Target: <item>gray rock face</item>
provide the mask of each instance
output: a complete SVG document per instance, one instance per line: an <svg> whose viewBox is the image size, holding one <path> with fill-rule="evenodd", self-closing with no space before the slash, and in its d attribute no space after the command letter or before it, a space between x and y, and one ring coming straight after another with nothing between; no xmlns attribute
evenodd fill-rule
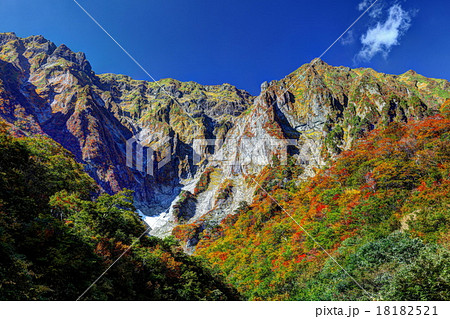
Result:
<svg viewBox="0 0 450 319"><path fill-rule="evenodd" d="M53 62L56 60L61 58L67 61L72 62L77 66L83 71L89 75L92 71L90 63L87 60L85 54L81 52L75 53L70 50L66 45L62 44L50 53L49 62ZM51 48L51 44L46 46ZM49 50L45 53L49 54Z"/></svg>
<svg viewBox="0 0 450 319"><path fill-rule="evenodd" d="M266 81L262 83L261 86L261 92L265 91L269 86L269 83Z"/></svg>
<svg viewBox="0 0 450 319"><path fill-rule="evenodd" d="M10 32L8 33L0 33L0 46L2 46L7 43L14 40L17 40L18 38L14 32Z"/></svg>
<svg viewBox="0 0 450 319"><path fill-rule="evenodd" d="M220 138L232 127L236 117L244 111L252 101L251 95L228 84L217 86L205 86L192 82L185 83L170 79L161 80L157 83L138 81L119 75L95 75L84 53L74 53L65 45L58 46L40 36L20 38L12 34L0 34L0 49L4 58L0 59L0 92L6 104L0 112L0 116L11 124L11 128L21 134L44 134L50 136L74 154L78 161L86 165L86 169L105 192L114 193L124 188L134 189L137 206L147 215L157 215L166 210L178 195L182 186L194 176L199 169L193 164L193 139ZM143 132L147 132L145 140L129 140ZM214 148L203 148L201 152L212 152Z"/></svg>
<svg viewBox="0 0 450 319"><path fill-rule="evenodd" d="M381 74L369 69L352 70L344 67L331 67L321 60L307 64L279 81L263 82L261 95L255 98L246 92L228 84L210 86L164 78L156 83L134 80L128 76L111 74L95 75L83 53L74 53L64 45L57 46L40 36L23 39L9 33L0 35L0 95L2 103L0 115L19 134L46 134L71 151L97 181L104 191L113 193L125 188L134 189L137 205L152 226L152 234L165 237L180 223L195 223L201 227L211 227L233 212L244 202L250 203L258 186L252 179L277 156L282 163L289 156L304 168L304 177L314 175L314 168L323 166L329 158L336 156L368 131L392 121L408 121L432 114L450 94L448 81L427 79L413 72L398 76ZM194 194L186 201L182 191ZM189 244L191 250L196 245L194 241Z"/></svg>
<svg viewBox="0 0 450 319"><path fill-rule="evenodd" d="M380 74L370 70L353 70L344 67L334 68L321 61L312 65L306 65L280 81L272 81L269 86L266 82L261 86L262 92L255 100L252 107L239 118L226 134L224 140L209 159L206 167L214 168L215 173L207 190L198 197L196 213L188 222L198 225L199 229L210 227L218 223L226 216L231 213L244 201L251 203L255 189L260 186L246 176L257 176L265 166L270 164L275 155L281 160L291 155L304 170L304 177L313 176L316 168L324 166L326 161L352 145L353 141L366 132L382 124L386 119L384 113L387 106L396 109L388 120L406 121L423 116L417 113L418 109L427 109L430 115L444 100L427 99L426 90L420 92L411 88L408 75L398 77ZM231 193L225 200L221 197L222 185L228 182L233 185ZM430 87L445 88L449 83L444 80L428 80ZM409 117L400 117L401 112L409 112ZM186 249L192 251L194 247L191 241Z"/></svg>

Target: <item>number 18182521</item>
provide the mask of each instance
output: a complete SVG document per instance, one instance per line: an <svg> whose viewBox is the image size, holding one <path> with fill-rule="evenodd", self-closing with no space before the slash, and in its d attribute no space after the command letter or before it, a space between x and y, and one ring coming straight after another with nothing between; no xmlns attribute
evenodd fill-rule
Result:
<svg viewBox="0 0 450 319"><path fill-rule="evenodd" d="M377 306L377 315L382 316L384 315L389 316L395 315L406 316L436 316L438 315L436 306L431 306L433 307L427 306Z"/></svg>

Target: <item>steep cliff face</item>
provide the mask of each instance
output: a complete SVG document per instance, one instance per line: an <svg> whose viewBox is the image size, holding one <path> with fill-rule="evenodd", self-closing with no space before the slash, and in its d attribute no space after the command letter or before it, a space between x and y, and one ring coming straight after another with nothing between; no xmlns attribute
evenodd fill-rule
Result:
<svg viewBox="0 0 450 319"><path fill-rule="evenodd" d="M192 162L193 153L192 146L194 139L222 137L234 123L236 116L247 108L252 99L249 94L230 85L205 86L192 82L184 83L169 79L153 83L133 80L126 76L106 74L96 76L83 53L74 53L64 45L58 46L40 36L21 38L12 33L0 34L0 116L13 125L12 129L18 134L47 134L75 155L78 161L84 163L89 174L96 179L104 191L114 193L123 188L134 189L138 207L147 214L157 213L166 208L177 195L184 179L190 179L198 168ZM156 165L153 174L137 169L136 144L132 149L127 163L127 141L133 138L145 148L153 147L156 142L163 144L162 150L155 149L156 160L171 157L167 165ZM204 148L197 151L209 152L214 150ZM149 161L144 157L145 165Z"/></svg>
<svg viewBox="0 0 450 319"><path fill-rule="evenodd" d="M256 98L253 106L243 113L227 135L221 148L214 155L210 161L210 165L217 173L203 195L199 196L196 214L187 224L191 227L191 235L187 245L189 250L196 243L195 234L203 231L205 227L213 229L221 219L237 209L243 201L251 203L254 192L259 186L254 179L266 165L271 165L275 156L283 164L293 160L303 171L303 178L311 177L319 167L351 147L354 141L376 128L383 127L394 121L405 123L412 120L417 120L436 113L446 98L450 98L450 86L448 81L426 78L412 71L399 76L383 74L370 69L352 69L344 67L332 67L319 59L305 65L281 80L263 84L260 96ZM220 201L224 186L229 180L232 186L227 193L227 201ZM175 233L181 232L176 228Z"/></svg>
<svg viewBox="0 0 450 319"><path fill-rule="evenodd" d="M429 287L418 283L438 281L441 286L442 270L450 259L448 250L450 189L450 121L447 100L438 114L407 123L394 122L374 130L362 138L352 142L353 146L339 155L324 168L317 170L314 177L298 182L301 171L298 166L274 164L266 167L254 178L265 190L257 189L252 202L239 208L236 213L212 227L208 222L179 225L174 230L174 234L192 250L195 244L195 254L200 255L225 273L227 277L247 298L255 300L323 300L376 299L383 300L440 299L447 300L450 296L436 295L442 290L425 288L417 293L417 287ZM352 279L360 283L371 294L365 295ZM428 257L424 257L425 248L430 242ZM399 250L407 254L399 260ZM435 259L443 262L434 264Z"/></svg>
<svg viewBox="0 0 450 319"><path fill-rule="evenodd" d="M237 145L241 155L249 151L255 154L264 154L269 160L277 148L271 147L272 152L263 149L268 144L262 144L260 140L273 139L289 139L288 145L297 143L297 150L291 151L307 169L323 164L326 159L335 155L350 147L354 139L381 125L385 125L393 121L406 122L435 113L450 94L449 81L429 79L410 71L399 76L378 73L370 69L353 69L342 67L333 67L319 60L303 66L280 81L274 81L269 85L263 85L263 91L252 106L229 133L227 139L235 141L236 145L226 143L228 154L234 154ZM244 142L255 147L244 149ZM250 169L254 169L253 165L242 163ZM312 170L306 171L312 174Z"/></svg>
<svg viewBox="0 0 450 319"><path fill-rule="evenodd" d="M405 122L433 114L450 94L450 84L445 80L429 79L410 71L398 76L378 73L370 69L354 69L330 66L319 60L306 64L281 80L263 84L261 93L257 98L228 84L209 86L169 79L152 82L134 80L127 76L110 74L96 75L83 53L74 53L64 45L58 46L40 36L20 38L11 33L0 34L0 116L10 123L16 134L46 134L71 151L106 192L114 193L125 187L134 190L138 208L145 214L151 216L147 221L154 226L153 234L164 236L170 234L175 226L195 224L197 228L212 227L246 202L251 202L257 187L253 178L276 158L282 163L294 161L303 171L303 177L313 176L316 169L352 145L353 141L372 130L394 121Z"/></svg>

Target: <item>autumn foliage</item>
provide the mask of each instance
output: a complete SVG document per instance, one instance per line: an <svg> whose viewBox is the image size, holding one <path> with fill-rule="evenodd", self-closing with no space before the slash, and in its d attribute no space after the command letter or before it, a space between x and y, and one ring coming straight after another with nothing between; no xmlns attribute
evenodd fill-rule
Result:
<svg viewBox="0 0 450 319"><path fill-rule="evenodd" d="M131 191L124 190L114 195L99 194L97 186L71 154L49 138L41 136L19 138L11 136L6 127L1 124L0 130L0 300L75 300L109 267L108 273L83 296L82 300L221 300L240 299L239 294L198 258L186 255L172 237L163 240L153 237L143 236L147 227L136 212Z"/></svg>
<svg viewBox="0 0 450 319"><path fill-rule="evenodd" d="M248 298L253 300L268 299L278 300L295 299L336 299L345 300L381 298L386 299L449 299L450 276L437 275L450 260L448 255L450 188L450 118L437 115L405 124L391 123L387 127L375 130L357 142L352 149L342 153L337 160L308 181L301 181L294 165L265 168L256 180L265 190L258 187L253 203L241 209L231 219L225 219L220 226L221 236L214 238L201 238L197 252L226 274L228 279ZM404 262L395 257L370 259L362 267L360 263L374 254L379 254L379 247L384 246L405 252ZM411 281L428 281L433 276L439 290L412 289L401 280L401 276L410 277ZM347 271L363 283L367 292L361 291L325 252L325 250L346 267ZM410 267L421 268L420 263L430 263L435 267L416 278Z"/></svg>

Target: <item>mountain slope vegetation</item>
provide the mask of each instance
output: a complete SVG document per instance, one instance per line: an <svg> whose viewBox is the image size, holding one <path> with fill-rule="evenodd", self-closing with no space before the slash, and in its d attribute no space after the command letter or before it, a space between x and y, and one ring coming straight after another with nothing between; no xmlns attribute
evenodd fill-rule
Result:
<svg viewBox="0 0 450 319"><path fill-rule="evenodd" d="M75 300L118 258L123 254L122 258L83 296L84 300L238 300L240 295L195 257L187 256L174 240L143 236L147 227L134 210L132 192L125 190L114 195L98 194L98 186L84 171L83 166L77 163L72 155L51 139L45 136L23 137L14 137L8 131L5 124L1 123L0 140L0 300Z"/></svg>
<svg viewBox="0 0 450 319"><path fill-rule="evenodd" d="M226 274L228 279L250 300L365 300L369 299L396 300L450 300L449 208L450 209L450 121L447 113L404 124L394 123L373 131L366 137L357 141L353 148L344 152L326 168L319 170L311 180L299 181L297 165L273 165L264 169L254 180L259 186L252 204L243 203L242 207L219 225L201 230L196 224L177 226L174 232L183 242L195 236L199 239L196 254L203 257ZM351 278L352 276L365 290L361 289ZM448 113L447 104L441 110ZM351 275L346 274L339 265Z"/></svg>

